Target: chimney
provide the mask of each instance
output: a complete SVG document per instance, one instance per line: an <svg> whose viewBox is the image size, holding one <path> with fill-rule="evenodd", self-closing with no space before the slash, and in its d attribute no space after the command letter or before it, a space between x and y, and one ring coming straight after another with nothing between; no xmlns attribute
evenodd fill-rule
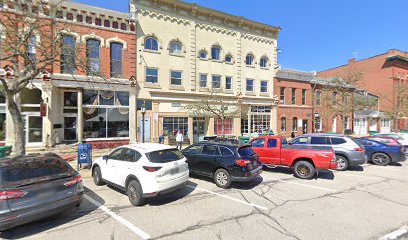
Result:
<svg viewBox="0 0 408 240"><path fill-rule="evenodd" d="M351 64L356 62L356 60L357 59L353 58L348 60L348 64Z"/></svg>

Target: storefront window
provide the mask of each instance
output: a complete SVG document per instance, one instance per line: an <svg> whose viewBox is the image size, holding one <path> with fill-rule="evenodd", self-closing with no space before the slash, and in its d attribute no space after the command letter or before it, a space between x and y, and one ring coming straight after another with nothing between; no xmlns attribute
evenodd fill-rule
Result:
<svg viewBox="0 0 408 240"><path fill-rule="evenodd" d="M77 105L77 96L78 96L77 92L64 92L64 106L69 107L76 107Z"/></svg>
<svg viewBox="0 0 408 240"><path fill-rule="evenodd" d="M256 132L260 133L265 133L269 131L270 127L270 115L252 115L251 118L251 128L252 132L258 131Z"/></svg>
<svg viewBox="0 0 408 240"><path fill-rule="evenodd" d="M175 135L180 129L186 137L188 134L188 118L186 117L164 117L163 120L163 130L165 135L168 136L175 136Z"/></svg>
<svg viewBox="0 0 408 240"><path fill-rule="evenodd" d="M224 134L232 134L233 132L233 119L229 118L224 120ZM221 119L217 119L214 121L214 125L215 135L223 135L222 126L222 121Z"/></svg>

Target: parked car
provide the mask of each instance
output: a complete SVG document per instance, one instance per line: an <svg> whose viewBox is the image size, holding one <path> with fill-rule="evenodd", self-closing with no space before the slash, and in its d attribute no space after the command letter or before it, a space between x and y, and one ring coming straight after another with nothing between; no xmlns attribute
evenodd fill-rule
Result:
<svg viewBox="0 0 408 240"><path fill-rule="evenodd" d="M372 163L378 165L385 166L393 162L401 162L406 160L405 151L404 147L400 145L389 145L372 139L368 139L361 138L359 139L355 139L365 147L367 157Z"/></svg>
<svg viewBox="0 0 408 240"><path fill-rule="evenodd" d="M405 147L406 153L408 156L408 135L403 133L388 133L384 134L382 133L378 133L380 134L375 134L374 137L383 137L395 139L399 143L403 146Z"/></svg>
<svg viewBox="0 0 408 240"><path fill-rule="evenodd" d="M259 175L262 171L262 166L257 155L249 145L236 144L225 142L199 142L201 143L194 144L185 149L182 153L186 156L188 165L191 173L208 177L213 178L217 186L221 188L229 188L233 182L238 182L249 181Z"/></svg>
<svg viewBox="0 0 408 240"><path fill-rule="evenodd" d="M337 169L337 161L333 149L329 146L324 146L320 147L314 146L288 145L285 137L279 136L262 136L249 141L252 148L258 155L262 163L267 166L285 166L293 168L295 176L304 179L310 179L314 177L317 169Z"/></svg>
<svg viewBox="0 0 408 240"><path fill-rule="evenodd" d="M99 186L106 183L122 190L126 191L130 202L135 206L139 206L143 204L145 199L174 191L186 185L189 178L189 172L187 163L185 158L179 150L173 147L161 144L148 143L137 144L122 146L113 150L111 153L95 160L92 166L92 174L94 183Z"/></svg>
<svg viewBox="0 0 408 240"><path fill-rule="evenodd" d="M4 231L11 228L48 217L80 205L83 198L83 188L81 175L78 173L64 160L55 154L37 154L35 155L29 155L4 158L0 160L0 231Z"/></svg>
<svg viewBox="0 0 408 240"><path fill-rule="evenodd" d="M297 145L327 146L331 146L335 152L337 161L338 161L338 166L337 170L341 171L345 171L351 166L357 166L363 164L367 162L367 157L365 154L365 150L363 146L352 138L350 137L338 134L306 134L292 140L290 144Z"/></svg>

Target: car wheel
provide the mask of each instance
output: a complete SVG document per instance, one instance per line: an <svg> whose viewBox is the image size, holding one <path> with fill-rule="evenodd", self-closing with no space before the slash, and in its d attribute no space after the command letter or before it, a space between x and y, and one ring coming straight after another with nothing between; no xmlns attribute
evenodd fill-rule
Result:
<svg viewBox="0 0 408 240"><path fill-rule="evenodd" d="M230 187L232 183L230 175L225 169L219 169L215 172L214 176L214 180L216 184L218 187L226 189Z"/></svg>
<svg viewBox="0 0 408 240"><path fill-rule="evenodd" d="M371 160L375 165L386 166L391 162L391 161L390 157L387 154L383 153L375 153L371 156Z"/></svg>
<svg viewBox="0 0 408 240"><path fill-rule="evenodd" d="M127 193L130 203L135 206L139 206L143 205L144 201L144 198L142 197L143 191L142 193L142 188L139 182L135 181L136 180L131 180L128 185L127 188Z"/></svg>
<svg viewBox="0 0 408 240"><path fill-rule="evenodd" d="M95 185L100 186L104 185L105 183L103 182L101 172L99 167L95 167L93 170L92 174L94 183Z"/></svg>
<svg viewBox="0 0 408 240"><path fill-rule="evenodd" d="M311 179L315 176L316 170L314 166L309 162L305 161L298 161L294 166L294 173L296 177L303 179Z"/></svg>
<svg viewBox="0 0 408 240"><path fill-rule="evenodd" d="M344 157L339 155L336 155L336 159L338 164L338 166L336 170L340 171L344 171L348 169L349 165L349 163L347 159L347 158Z"/></svg>

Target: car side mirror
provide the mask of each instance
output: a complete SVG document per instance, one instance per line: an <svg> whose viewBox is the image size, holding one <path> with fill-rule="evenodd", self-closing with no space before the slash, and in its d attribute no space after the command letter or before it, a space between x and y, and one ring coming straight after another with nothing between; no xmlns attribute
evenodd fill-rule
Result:
<svg viewBox="0 0 408 240"><path fill-rule="evenodd" d="M108 155L104 155L102 158L103 160L107 161L108 159Z"/></svg>

